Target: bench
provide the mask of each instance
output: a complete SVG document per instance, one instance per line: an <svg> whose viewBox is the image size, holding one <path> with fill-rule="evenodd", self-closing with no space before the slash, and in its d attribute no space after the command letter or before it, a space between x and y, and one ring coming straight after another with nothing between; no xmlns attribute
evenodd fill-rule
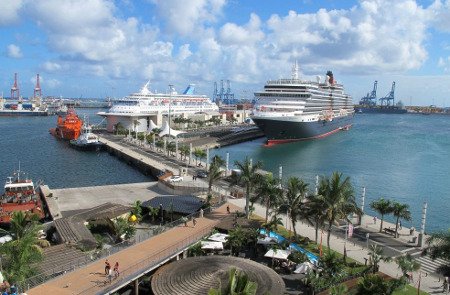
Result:
<svg viewBox="0 0 450 295"><path fill-rule="evenodd" d="M384 228L384 232L387 234L390 234L395 235L395 229L388 228Z"/></svg>

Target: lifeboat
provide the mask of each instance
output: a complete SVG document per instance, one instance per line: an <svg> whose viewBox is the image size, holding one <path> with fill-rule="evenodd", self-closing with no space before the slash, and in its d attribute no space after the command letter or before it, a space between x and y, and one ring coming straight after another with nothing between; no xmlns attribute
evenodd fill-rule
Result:
<svg viewBox="0 0 450 295"><path fill-rule="evenodd" d="M78 116L73 109L69 109L67 115L63 118L62 116L58 116L57 123L57 127L49 130L51 134L59 139L68 140L77 140L80 135L83 124L83 122Z"/></svg>

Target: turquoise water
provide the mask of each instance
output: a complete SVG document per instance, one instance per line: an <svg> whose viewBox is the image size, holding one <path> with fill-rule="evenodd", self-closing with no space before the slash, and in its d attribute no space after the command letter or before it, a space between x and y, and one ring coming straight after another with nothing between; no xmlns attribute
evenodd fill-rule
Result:
<svg viewBox="0 0 450 295"><path fill-rule="evenodd" d="M250 156L254 161L261 160L265 169L278 175L278 166L283 166L283 179L292 176L298 176L310 183L310 189L314 191L315 175L330 175L334 171L340 171L351 178L359 203L363 187L366 187L365 212L373 214L368 205L371 201L383 196L410 205L413 218L412 222L403 222L403 226L414 226L419 229L423 201L428 201L427 232L450 228L450 192L450 116L443 116L363 114L357 114L355 118L353 128L349 131L343 131L320 140L265 147L263 139L215 150L212 154L218 154L224 157L227 151L230 155L230 163Z"/></svg>
<svg viewBox="0 0 450 295"><path fill-rule="evenodd" d="M6 180L18 166L20 161L21 167L35 182L41 180L52 188L74 187L150 181L150 179L142 174L137 170L104 152L99 153L79 151L71 148L67 142L59 141L49 134L48 130L56 125L57 116L47 117L0 117L0 180ZM94 114L100 110L76 110L80 116L89 115L91 123L98 123L102 119ZM4 188L0 188L1 193Z"/></svg>

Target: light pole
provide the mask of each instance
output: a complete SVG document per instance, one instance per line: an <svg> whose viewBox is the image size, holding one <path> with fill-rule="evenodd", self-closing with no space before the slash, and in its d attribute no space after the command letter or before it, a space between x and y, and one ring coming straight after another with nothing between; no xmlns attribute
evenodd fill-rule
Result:
<svg viewBox="0 0 450 295"><path fill-rule="evenodd" d="M369 247L369 242L370 234L368 233L366 233L366 243L368 249Z"/></svg>
<svg viewBox="0 0 450 295"><path fill-rule="evenodd" d="M168 134L170 139L171 133L170 135L171 131L171 125L170 127L171 121L171 103L172 93L173 85L171 84L169 84L169 104L168 121L169 128L169 132Z"/></svg>

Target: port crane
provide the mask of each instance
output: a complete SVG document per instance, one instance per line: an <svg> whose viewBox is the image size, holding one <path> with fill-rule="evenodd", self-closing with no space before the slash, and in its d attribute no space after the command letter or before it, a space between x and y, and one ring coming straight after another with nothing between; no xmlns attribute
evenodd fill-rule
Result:
<svg viewBox="0 0 450 295"><path fill-rule="evenodd" d="M376 103L377 81L375 81L374 84L373 89L371 93L367 93L367 95L361 99L359 104L361 105L370 106L375 106L376 104Z"/></svg>
<svg viewBox="0 0 450 295"><path fill-rule="evenodd" d="M386 96L379 99L380 101L381 106L394 106L395 100L395 80L392 84L391 90Z"/></svg>

